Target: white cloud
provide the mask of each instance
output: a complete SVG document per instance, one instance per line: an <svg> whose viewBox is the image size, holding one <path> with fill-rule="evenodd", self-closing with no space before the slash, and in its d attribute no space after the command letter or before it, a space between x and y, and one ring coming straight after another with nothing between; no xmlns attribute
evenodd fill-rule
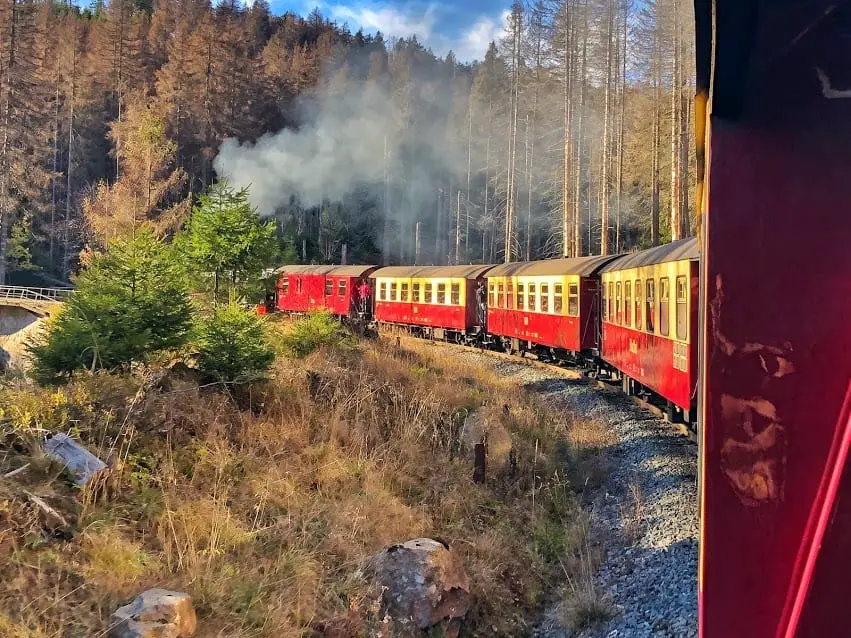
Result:
<svg viewBox="0 0 851 638"><path fill-rule="evenodd" d="M404 13L395 8L383 7L375 9L364 6L331 5L329 9L332 19L348 22L367 31L374 31L379 30L387 37L409 37L414 34L424 42L431 38L436 20L436 5L429 5L424 11Z"/></svg>
<svg viewBox="0 0 851 638"><path fill-rule="evenodd" d="M466 61L479 60L483 59L490 43L499 39L503 33L509 12L505 11L498 19L483 16L474 23L471 28L462 34L455 49L456 55L459 60Z"/></svg>
<svg viewBox="0 0 851 638"><path fill-rule="evenodd" d="M424 7L411 5L397 7L360 4L344 5L340 4L324 6L332 19L347 23L355 30L360 28L368 32L381 31L386 38L405 38L415 35L423 45L432 49L436 54L444 55L452 49L460 61L470 61L483 58L490 42L501 37L507 11L497 18L482 15L467 29L461 29L457 36L437 32L435 28L439 20L443 25L448 20L457 20L457 16L447 17L446 12L452 6L432 3Z"/></svg>

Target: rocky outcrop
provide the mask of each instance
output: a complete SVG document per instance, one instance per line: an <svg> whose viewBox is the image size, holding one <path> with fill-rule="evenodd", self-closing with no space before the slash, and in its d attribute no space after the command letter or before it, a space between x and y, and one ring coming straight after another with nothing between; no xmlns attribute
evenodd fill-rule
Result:
<svg viewBox="0 0 851 638"><path fill-rule="evenodd" d="M193 635L196 629L197 622L191 596L184 593L160 589L151 589L140 594L131 603L116 610L112 615L109 634L110 638L185 638Z"/></svg>
<svg viewBox="0 0 851 638"><path fill-rule="evenodd" d="M391 618L396 626L398 635L416 635L435 627L441 627L444 636L456 636L463 620L473 604L468 577L458 556L444 543L428 538L419 538L386 548L371 558L368 566L374 580L383 590L382 602L385 613Z"/></svg>

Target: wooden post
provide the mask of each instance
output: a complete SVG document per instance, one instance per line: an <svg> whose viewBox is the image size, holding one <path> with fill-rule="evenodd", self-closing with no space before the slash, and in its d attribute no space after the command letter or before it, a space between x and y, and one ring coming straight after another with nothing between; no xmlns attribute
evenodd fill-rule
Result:
<svg viewBox="0 0 851 638"><path fill-rule="evenodd" d="M474 483L481 484L485 482L486 472L486 447L485 443L477 443L474 447L474 468L473 479Z"/></svg>
<svg viewBox="0 0 851 638"><path fill-rule="evenodd" d="M343 242L341 250L341 265L346 265L347 263L347 244Z"/></svg>

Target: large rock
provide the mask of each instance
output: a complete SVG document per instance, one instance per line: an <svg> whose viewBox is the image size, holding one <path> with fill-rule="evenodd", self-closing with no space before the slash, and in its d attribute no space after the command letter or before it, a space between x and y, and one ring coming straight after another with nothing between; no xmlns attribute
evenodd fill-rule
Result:
<svg viewBox="0 0 851 638"><path fill-rule="evenodd" d="M469 589L469 579L456 553L443 543L427 538L419 538L386 548L371 558L369 564L374 579L384 591L382 600L385 612L399 625L422 631L439 625L447 636L457 635L460 624L474 601Z"/></svg>
<svg viewBox="0 0 851 638"><path fill-rule="evenodd" d="M191 596L184 593L160 589L151 589L140 594L131 603L116 610L112 615L109 634L110 638L184 638L192 635L196 629L197 622Z"/></svg>

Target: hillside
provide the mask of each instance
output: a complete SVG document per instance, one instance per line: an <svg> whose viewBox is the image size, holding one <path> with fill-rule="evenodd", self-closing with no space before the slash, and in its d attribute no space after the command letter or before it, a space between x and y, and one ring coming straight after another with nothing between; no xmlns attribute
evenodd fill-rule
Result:
<svg viewBox="0 0 851 638"><path fill-rule="evenodd" d="M385 546L422 536L440 539L461 555L475 600L464 630L469 635L523 635L568 580L583 594L579 624L599 613L587 567L592 559L585 518L571 485L585 486L597 473L592 452L605 437L593 423L573 422L569 413L557 413L514 381L505 381L475 364L447 358L427 343L339 340L301 359L279 354L268 380L248 387L201 384L185 366L138 368L132 375L80 374L62 389L40 389L19 378L5 378L0 395L3 417L0 476L30 463L28 468L0 480L0 579L0 634L7 636L102 636L112 611L146 588L161 587L190 593L199 619L198 636L356 635L357 628L375 630L381 623L379 594L363 573L364 560ZM75 489L63 469L44 457L39 440L49 432L69 432L111 465L111 475L96 488ZM484 485L472 482L471 431L488 434L489 465ZM45 517L27 495L37 495L67 519L67 527ZM279 343L281 326L273 327Z"/></svg>

